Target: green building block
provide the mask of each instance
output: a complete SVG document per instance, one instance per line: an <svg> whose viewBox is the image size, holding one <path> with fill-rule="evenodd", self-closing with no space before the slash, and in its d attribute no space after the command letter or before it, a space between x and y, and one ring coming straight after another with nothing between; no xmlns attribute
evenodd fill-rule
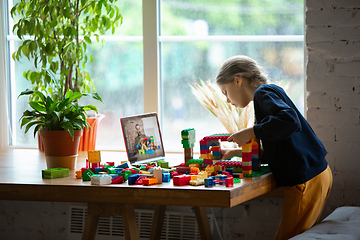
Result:
<svg viewBox="0 0 360 240"><path fill-rule="evenodd" d="M233 181L234 185L236 183L240 183L241 181L242 180L238 178L234 178Z"/></svg>
<svg viewBox="0 0 360 240"><path fill-rule="evenodd" d="M131 174L132 176L132 171L128 170L125 171L124 179L126 182L128 178Z"/></svg>
<svg viewBox="0 0 360 240"><path fill-rule="evenodd" d="M203 164L203 159L190 159L188 162L188 164Z"/></svg>
<svg viewBox="0 0 360 240"><path fill-rule="evenodd" d="M67 168L54 168L50 169L42 170L42 178L52 179L55 178L59 178L68 177L69 175L69 169Z"/></svg>
<svg viewBox="0 0 360 240"><path fill-rule="evenodd" d="M114 168L107 168L107 173L110 174L116 174L116 169Z"/></svg>
<svg viewBox="0 0 360 240"><path fill-rule="evenodd" d="M190 129L185 129L181 131L182 140L183 139L187 139L194 138L195 140L195 129L193 128L188 128Z"/></svg>
<svg viewBox="0 0 360 240"><path fill-rule="evenodd" d="M86 169L84 173L82 175L82 180L85 181L91 181L91 176L95 174L88 168L89 169Z"/></svg>
<svg viewBox="0 0 360 240"><path fill-rule="evenodd" d="M160 163L160 167L163 168L169 168L169 162L166 162L164 161Z"/></svg>

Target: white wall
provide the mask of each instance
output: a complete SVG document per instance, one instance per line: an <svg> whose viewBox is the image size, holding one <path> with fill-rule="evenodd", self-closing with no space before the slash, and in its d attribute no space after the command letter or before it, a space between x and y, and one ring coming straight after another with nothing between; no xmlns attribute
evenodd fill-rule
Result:
<svg viewBox="0 0 360 240"><path fill-rule="evenodd" d="M348 205L355 205L360 206L360 90L360 0L312 0L307 2L306 23L306 30L305 39L308 52L307 74L308 107L307 118L316 133L323 142L328 152L327 159L333 172L334 180L332 191L325 209L326 214L337 206Z"/></svg>

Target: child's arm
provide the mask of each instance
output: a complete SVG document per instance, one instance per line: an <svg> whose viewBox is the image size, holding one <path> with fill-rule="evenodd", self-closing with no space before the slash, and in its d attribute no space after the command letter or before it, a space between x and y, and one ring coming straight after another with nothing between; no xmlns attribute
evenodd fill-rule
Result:
<svg viewBox="0 0 360 240"><path fill-rule="evenodd" d="M222 159L220 160L231 159L231 158L236 156L240 157L242 156L242 152L241 149L223 149L221 150L222 154Z"/></svg>
<svg viewBox="0 0 360 240"><path fill-rule="evenodd" d="M245 128L235 133L228 138L228 142L236 142L239 146L243 146L245 144L250 140L253 138L255 138L255 134L253 129L252 127L250 128Z"/></svg>

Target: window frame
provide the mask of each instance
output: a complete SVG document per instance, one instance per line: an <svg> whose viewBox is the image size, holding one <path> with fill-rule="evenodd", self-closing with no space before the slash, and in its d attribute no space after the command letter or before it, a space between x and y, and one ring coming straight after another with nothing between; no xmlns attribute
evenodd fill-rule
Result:
<svg viewBox="0 0 360 240"><path fill-rule="evenodd" d="M163 93L161 73L161 44L167 42L194 42L198 41L215 42L265 42L284 42L293 41L298 42L302 41L305 47L304 35L274 35L250 36L161 36L161 0L142 0L143 36L104 36L103 38L107 41L143 42L143 75L144 96L143 100L144 112L156 112L159 114L160 126L162 126L162 115L163 109L162 105L163 99ZM0 92L2 98L8 105L9 110L1 108L0 127L7 130L2 132L10 133L6 137L8 140L8 145L13 145L16 141L16 129L10 129L14 126L16 119L13 118L16 106L10 103L17 101L13 87L14 83L12 78L15 68L14 62L10 56L13 51L11 41L20 41L16 36L12 35L9 22L10 20L9 12L12 0L0 2L1 31L5 34L6 38L0 39L0 54L2 51L7 58L0 58L0 69L6 69L0 77L1 86L5 86ZM304 114L306 114L306 70L304 72ZM304 61L306 62L306 49L304 46ZM9 102L8 97L12 99ZM0 139L0 143L4 140ZM307 64L304 64L305 69Z"/></svg>

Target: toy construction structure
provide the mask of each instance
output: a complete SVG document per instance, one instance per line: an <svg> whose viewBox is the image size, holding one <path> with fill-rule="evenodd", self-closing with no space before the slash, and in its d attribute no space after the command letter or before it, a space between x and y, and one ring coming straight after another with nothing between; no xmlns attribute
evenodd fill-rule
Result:
<svg viewBox="0 0 360 240"><path fill-rule="evenodd" d="M257 140L253 139L242 146L242 151L241 158L222 160L221 145L221 141L227 141L231 134L216 134L204 137L199 141L200 145L200 155L198 159L193 158L193 150L196 141L195 136L195 130L192 128L181 130L181 142L184 149L184 162L179 165L170 167L168 162L162 161L154 162L150 162L145 165L140 165L136 167L132 166L126 161L117 166L112 162L101 163L101 155L100 151L88 151L88 158L86 161L86 166L75 172L75 177L84 181L91 181L91 185L118 184L138 185L149 186L157 184L168 183L173 179L173 185L178 186L182 186L186 185L212 187L216 185L231 187L235 184L240 182L242 177L257 177L269 171L268 168L264 170L260 170L259 151L259 146ZM65 177L69 175L67 169L51 169L43 171L43 177L48 178ZM145 141L140 150L148 151L154 148L153 139L150 138Z"/></svg>

